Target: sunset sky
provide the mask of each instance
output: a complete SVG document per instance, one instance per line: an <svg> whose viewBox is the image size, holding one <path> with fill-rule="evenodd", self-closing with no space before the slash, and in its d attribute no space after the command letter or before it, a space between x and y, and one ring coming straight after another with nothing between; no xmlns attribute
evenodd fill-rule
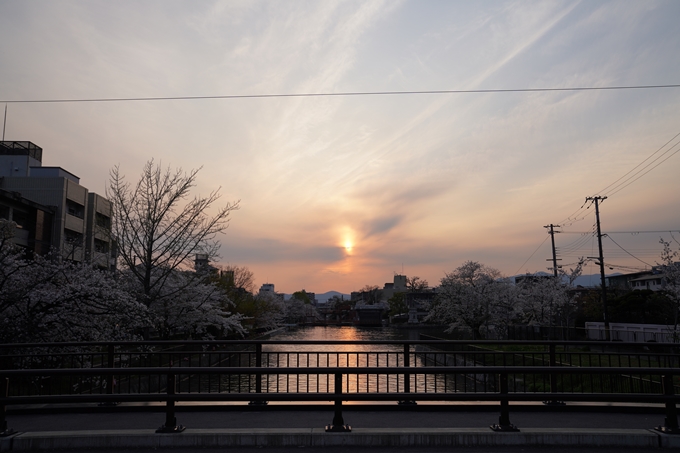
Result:
<svg viewBox="0 0 680 453"><path fill-rule="evenodd" d="M617 273L659 262L660 238L680 229L680 153L680 87L630 90L380 95L67 103L8 103L5 140L29 140L44 148L43 165L60 166L81 177L81 185L104 195L110 168L118 164L129 178L136 179L145 161L153 158L165 166L201 169L196 191L205 194L221 186L224 201L242 200L222 241L220 263L249 266L258 284L275 283L277 291L350 291L391 281L394 272L426 278L432 285L467 260L479 261L506 274L547 271L551 243L543 225L564 225L556 241L566 268L580 256L597 256L597 242L592 233L595 208L580 210L587 196L609 196L600 206L606 262ZM662 1L367 1L79 1L5 0L0 3L0 102L8 101L234 95L633 86L680 84L680 1ZM652 162L649 173L636 179L635 172ZM598 273L593 263L584 272Z"/></svg>

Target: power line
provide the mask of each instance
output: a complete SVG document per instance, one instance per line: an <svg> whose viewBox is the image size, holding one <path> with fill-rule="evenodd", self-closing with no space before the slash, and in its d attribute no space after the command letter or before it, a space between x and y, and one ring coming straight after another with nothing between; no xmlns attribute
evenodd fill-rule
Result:
<svg viewBox="0 0 680 453"><path fill-rule="evenodd" d="M608 236L606 236L607 238L613 242L622 250L632 257L646 265L650 267L653 267L650 264L642 260L626 250L610 237Z"/></svg>
<svg viewBox="0 0 680 453"><path fill-rule="evenodd" d="M562 253L566 253L577 250L588 243L594 235L595 231L596 225L593 225L591 232L585 232L581 234L581 237L570 243L557 249Z"/></svg>
<svg viewBox="0 0 680 453"><path fill-rule="evenodd" d="M680 233L680 230L649 230L645 231L639 230L635 230L633 231L607 231L606 235L607 234L640 234L653 233L657 234L662 233L674 233L672 232ZM560 233L573 234L588 235L592 234L592 231L585 232L571 231L563 231Z"/></svg>
<svg viewBox="0 0 680 453"><path fill-rule="evenodd" d="M679 132L654 152L622 176L607 186L598 193L603 195L606 190L611 188L613 191L606 194L608 196L614 195L630 185L672 157L680 151L680 148L659 162L657 162L665 156L676 147L680 145L680 141L678 141L660 155L646 165L640 168L643 164L653 157L680 136ZM582 206L560 222L559 223L567 226L586 218L589 214L582 215L587 212L592 204L586 199ZM587 198L592 198L596 195L594 194Z"/></svg>
<svg viewBox="0 0 680 453"><path fill-rule="evenodd" d="M582 238L567 246L557 247L557 249L560 255L571 253L581 249L586 246L592 239L595 235L594 231L592 234L584 235Z"/></svg>
<svg viewBox="0 0 680 453"><path fill-rule="evenodd" d="M613 270L613 269L617 269L629 271L643 271L647 269L643 268L637 267L618 265L609 263L605 263L606 266Z"/></svg>
<svg viewBox="0 0 680 453"><path fill-rule="evenodd" d="M679 152L680 152L680 148L674 152L670 155L658 163L648 170L641 174L636 173L640 175L634 179L630 180L630 181L613 192L610 193L609 196L613 195L619 192L631 184L647 174L672 157ZM652 163L662 157L665 153L655 159ZM675 144L673 148L679 144L680 142ZM644 167L647 168L651 163Z"/></svg>
<svg viewBox="0 0 680 453"><path fill-rule="evenodd" d="M188 96L131 97L127 98L78 98L15 100L0 100L0 103L66 103L89 102L120 102L143 101L202 100L239 99L311 97L333 97L366 96L418 95L443 94L473 94L506 93L556 92L601 91L680 88L680 84L670 84L668 85L642 85L620 86L590 87L539 88L497 89L446 90L393 91L342 92L334 93L281 93L259 94L224 95Z"/></svg>
<svg viewBox="0 0 680 453"><path fill-rule="evenodd" d="M545 238L534 251L527 259L518 269L515 273L516 276L526 264L535 254L547 240L548 238L548 236L545 237Z"/></svg>
<svg viewBox="0 0 680 453"><path fill-rule="evenodd" d="M579 209L578 209L566 218L559 223L564 226L569 226L576 222L583 220L593 213L588 211L590 208L591 204L587 203L587 199ZM581 217L582 213L584 215Z"/></svg>
<svg viewBox="0 0 680 453"><path fill-rule="evenodd" d="M680 136L680 132L669 140L663 145L653 153L621 177L600 191L600 193L604 193L608 189L623 179L635 170L660 151L676 138Z"/></svg>

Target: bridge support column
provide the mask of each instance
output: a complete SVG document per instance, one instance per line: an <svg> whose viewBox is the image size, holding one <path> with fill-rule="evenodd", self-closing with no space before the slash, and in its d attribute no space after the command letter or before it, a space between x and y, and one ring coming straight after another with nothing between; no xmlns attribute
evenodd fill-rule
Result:
<svg viewBox="0 0 680 453"><path fill-rule="evenodd" d="M335 412L332 424L326 425L325 432L351 432L351 427L344 424L344 420L342 414L342 373L335 373L335 399L334 406Z"/></svg>
<svg viewBox="0 0 680 453"><path fill-rule="evenodd" d="M514 425L510 423L509 416L509 403L507 395L508 395L508 377L507 373L501 373L499 376L500 398L501 413L499 419L499 424L490 425L491 430L502 432L506 432L519 431L519 429Z"/></svg>
<svg viewBox="0 0 680 453"><path fill-rule="evenodd" d="M184 431L185 427L181 425L177 425L175 414L175 402L172 398L176 393L176 375L173 373L169 373L167 379L167 393L168 399L166 403L166 423L156 430L156 433L179 433Z"/></svg>

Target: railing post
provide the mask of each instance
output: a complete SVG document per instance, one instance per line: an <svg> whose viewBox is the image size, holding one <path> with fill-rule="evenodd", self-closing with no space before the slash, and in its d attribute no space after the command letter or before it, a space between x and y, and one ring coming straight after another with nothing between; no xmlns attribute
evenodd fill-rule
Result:
<svg viewBox="0 0 680 453"><path fill-rule="evenodd" d="M172 372L168 374L167 381L167 394L168 398L166 404L166 423L156 430L156 433L179 433L185 430L185 427L181 425L177 425L175 414L175 402L172 396L176 395L176 375Z"/></svg>
<svg viewBox="0 0 680 453"><path fill-rule="evenodd" d="M549 346L549 365L551 368L557 366L556 355L556 345L552 343ZM551 371L549 376L550 386L550 393L557 393L557 376L555 372ZM564 402L553 399L548 401L543 401L543 404L553 406L562 406L566 405Z"/></svg>
<svg viewBox="0 0 680 453"><path fill-rule="evenodd" d="M666 410L666 416L664 422L664 426L659 426L655 428L658 431L668 434L680 434L680 429L678 425L678 420L677 409L675 401L668 399L665 404ZM673 375L663 375L662 378L663 389L664 395L672 397L674 396Z"/></svg>
<svg viewBox="0 0 680 453"><path fill-rule="evenodd" d="M351 427L344 424L344 420L342 414L342 373L335 373L335 397L334 406L335 412L332 424L326 425L325 432L351 432Z"/></svg>
<svg viewBox="0 0 680 453"><path fill-rule="evenodd" d="M6 420L6 406L3 402L0 406L0 437L8 436L17 432L9 427ZM9 395L9 378L4 378L0 378L0 394L3 398L7 398Z"/></svg>
<svg viewBox="0 0 680 453"><path fill-rule="evenodd" d="M107 364L108 368L114 368L115 364L114 357L115 347L112 343L108 345L107 360ZM107 394L113 394L114 380L114 375L110 375L108 379Z"/></svg>
<svg viewBox="0 0 680 453"><path fill-rule="evenodd" d="M501 412L498 424L490 425L490 428L495 431L520 431L517 427L510 423L509 416L508 387L508 377L507 373L501 373L499 376L500 400Z"/></svg>
<svg viewBox="0 0 680 453"><path fill-rule="evenodd" d="M110 343L107 348L107 366L109 369L113 369L115 365L114 355L115 351L115 345L112 343ZM113 374L109 374L105 379L106 385L107 385L106 392L108 395L112 395L114 392L115 378ZM112 401L107 401L105 402L99 403L99 406L115 406L119 403Z"/></svg>
<svg viewBox="0 0 680 453"><path fill-rule="evenodd" d="M258 368L262 368L262 346L261 342L256 344L255 366ZM255 392L257 394L262 394L262 381L263 375L256 375ZM268 404L268 401L258 400L249 401L249 405L254 406L263 406Z"/></svg>
<svg viewBox="0 0 680 453"><path fill-rule="evenodd" d="M404 359L404 368L407 370L410 366L410 343L404 343L404 353L403 351ZM404 372L404 393L411 393L410 384L410 373ZM403 405L412 406L417 405L417 402L413 400L403 400L398 402L398 405Z"/></svg>

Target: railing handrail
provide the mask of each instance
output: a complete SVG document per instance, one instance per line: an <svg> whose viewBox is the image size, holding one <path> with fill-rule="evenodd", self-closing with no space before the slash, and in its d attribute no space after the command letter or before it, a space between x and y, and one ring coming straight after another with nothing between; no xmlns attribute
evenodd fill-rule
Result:
<svg viewBox="0 0 680 453"><path fill-rule="evenodd" d="M370 366L310 367L181 367L170 366L148 367L94 368L65 368L0 370L0 376L10 377L15 376L111 375L165 375L169 373L180 375L196 374L255 375L305 375L358 374L401 375L405 372L412 374L477 374L481 373L492 374L504 373L509 374L608 374L631 373L638 375L680 375L680 368L670 367L586 367L564 366L493 366L479 365L477 366L425 366L421 367L387 366L382 367Z"/></svg>
<svg viewBox="0 0 680 453"><path fill-rule="evenodd" d="M47 404L71 402L104 402L108 401L125 402L158 402L175 401L194 402L219 401L248 402L254 400L289 402L307 402L311 401L328 402L333 400L334 392L293 393L178 393L172 395L162 392L160 393L110 394L46 395L0 397L0 404L22 405L27 404ZM510 392L501 396L511 401L526 402L552 400L557 398L564 401L585 402L653 403L661 404L667 401L680 402L680 395L647 394L635 393L598 393L582 394L553 392L516 393ZM412 392L370 393L342 393L342 401L396 401L406 399L425 401L498 401L501 397L498 392L489 392L437 394Z"/></svg>
<svg viewBox="0 0 680 453"><path fill-rule="evenodd" d="M666 342L648 342L644 343L636 342L593 340L588 341L584 340L247 340L146 340L122 341L72 342L33 343L12 343L0 344L0 349L33 348L107 346L146 346L169 345L286 345L399 345L407 344L414 345L446 344L453 345L513 345L536 346L564 345L575 346L628 346L679 347L680 343Z"/></svg>

